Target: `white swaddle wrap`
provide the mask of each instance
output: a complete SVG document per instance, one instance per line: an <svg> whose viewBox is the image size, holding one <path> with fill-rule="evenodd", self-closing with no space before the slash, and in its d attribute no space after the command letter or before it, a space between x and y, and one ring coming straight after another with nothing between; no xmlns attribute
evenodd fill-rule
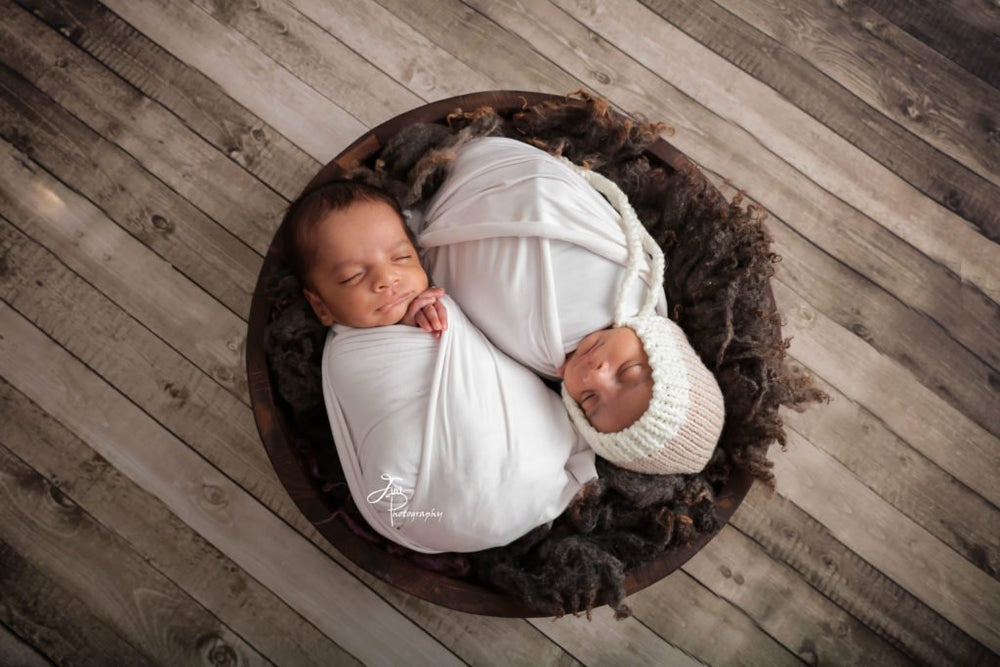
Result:
<svg viewBox="0 0 1000 667"><path fill-rule="evenodd" d="M425 208L418 240L430 275L464 308L469 318L503 351L539 373L551 377L585 335L612 325L618 286L629 257L618 213L596 190L564 164L543 151L513 139L493 137L475 140L461 147L444 183ZM648 262L625 296L628 308L638 312L650 283ZM666 315L666 299L660 286L657 312Z"/></svg>
<svg viewBox="0 0 1000 667"><path fill-rule="evenodd" d="M559 396L546 387L538 377L500 352L471 324L453 300L444 297L450 326L439 340L416 327L400 325L363 329L335 325L325 344L322 367L324 396L333 434L351 493L365 520L382 535L413 550L428 553L449 551L470 552L507 544L533 528L559 516L582 485L596 476L594 453L573 430Z"/></svg>

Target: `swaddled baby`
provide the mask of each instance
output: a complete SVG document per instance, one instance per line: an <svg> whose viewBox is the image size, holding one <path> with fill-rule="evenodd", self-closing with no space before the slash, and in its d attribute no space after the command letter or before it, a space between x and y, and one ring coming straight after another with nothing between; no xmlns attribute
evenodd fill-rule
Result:
<svg viewBox="0 0 1000 667"><path fill-rule="evenodd" d="M667 317L662 282L664 263L662 251L638 220L625 195L611 180L514 139L492 137L475 140L461 147L441 187L425 209L418 239L436 282L443 285L477 325L505 352L543 375L562 378L565 405L576 426L599 455L623 467L648 474L695 473L705 468L720 436L726 412L716 379L700 360L681 329Z"/></svg>
<svg viewBox="0 0 1000 667"><path fill-rule="evenodd" d="M430 553L448 551L468 552L504 545L561 514L584 483L596 477L593 451L575 433L558 398L538 377L500 352L468 320L460 308L439 289L430 287L396 202L386 193L357 182L336 181L304 195L290 207L282 226L282 242L287 261L301 278L305 295L320 321L332 327L324 348L322 369L324 398L338 452L353 499L367 522L384 536L413 550Z"/></svg>

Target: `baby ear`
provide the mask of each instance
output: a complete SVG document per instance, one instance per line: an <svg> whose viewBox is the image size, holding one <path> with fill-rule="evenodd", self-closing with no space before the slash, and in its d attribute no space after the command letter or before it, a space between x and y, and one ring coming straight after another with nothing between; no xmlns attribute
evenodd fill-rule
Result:
<svg viewBox="0 0 1000 667"><path fill-rule="evenodd" d="M332 314L322 299L315 293L308 289L303 289L303 293L312 308L314 313L323 325L328 327L334 325L335 321Z"/></svg>

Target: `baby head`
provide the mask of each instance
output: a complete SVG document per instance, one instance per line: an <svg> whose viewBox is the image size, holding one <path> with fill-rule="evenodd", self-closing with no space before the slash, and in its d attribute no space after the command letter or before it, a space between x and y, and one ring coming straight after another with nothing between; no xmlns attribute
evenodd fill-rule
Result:
<svg viewBox="0 0 1000 667"><path fill-rule="evenodd" d="M340 324L361 328L395 324L402 320L411 301L428 288L428 276L421 265L412 234L406 226L398 203L384 190L356 181L339 180L327 183L303 195L291 205L282 224L282 245L286 260L302 283L305 296L319 320L325 325Z"/></svg>
<svg viewBox="0 0 1000 667"><path fill-rule="evenodd" d="M628 259L616 296L613 328L591 333L583 340L561 369L564 403L576 428L597 454L623 468L650 474L697 473L707 465L723 428L725 407L721 391L713 375L701 362L678 325L654 312L659 286L665 267L663 252L639 220L625 193L607 177L579 166L564 158L557 158L607 198L620 214L620 225L625 236ZM644 253L650 262L650 274L657 279L647 287L645 301L636 314L629 316L625 296L638 280Z"/></svg>
<svg viewBox="0 0 1000 667"><path fill-rule="evenodd" d="M725 417L724 401L716 379L698 357L678 325L656 313L630 318L619 326L594 332L584 338L562 367L564 403L578 430L597 453L622 467L651 474L694 473L703 469L711 456L721 433Z"/></svg>

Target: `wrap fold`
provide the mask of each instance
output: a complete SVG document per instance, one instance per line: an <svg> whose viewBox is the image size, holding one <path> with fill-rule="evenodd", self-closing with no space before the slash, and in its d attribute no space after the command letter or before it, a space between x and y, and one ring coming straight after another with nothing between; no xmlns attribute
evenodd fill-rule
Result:
<svg viewBox="0 0 1000 667"><path fill-rule="evenodd" d="M418 238L431 278L463 306L469 318L503 351L539 373L551 377L586 334L612 326L617 290L629 256L618 212L594 188L555 157L520 141L499 137L477 139L461 147L443 184L424 209ZM637 313L652 282L648 261L644 261L637 280L625 294L625 307ZM657 314L668 314L661 276L656 277L658 299Z"/></svg>

